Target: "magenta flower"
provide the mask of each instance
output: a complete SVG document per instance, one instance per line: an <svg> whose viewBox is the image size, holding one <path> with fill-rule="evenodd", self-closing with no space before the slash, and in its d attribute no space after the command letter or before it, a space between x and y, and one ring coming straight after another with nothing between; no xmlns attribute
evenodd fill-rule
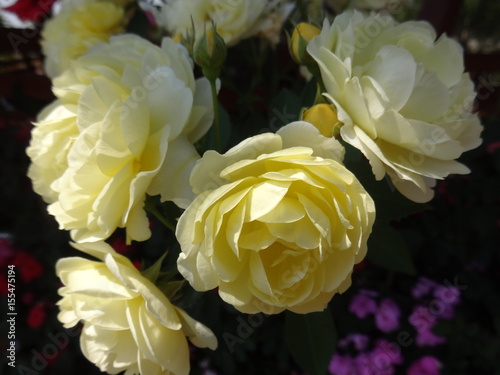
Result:
<svg viewBox="0 0 500 375"><path fill-rule="evenodd" d="M367 346L369 341L369 337L367 335L359 334L349 334L344 338L340 340L338 346L342 348L346 348L350 345L348 344L353 344L354 348L358 351L363 351Z"/></svg>
<svg viewBox="0 0 500 375"><path fill-rule="evenodd" d="M453 305L448 303L443 302L445 301L439 301L442 303L438 304L434 304L437 306L435 313L436 311L436 317L440 319L448 320L453 318L455 315L455 310Z"/></svg>
<svg viewBox="0 0 500 375"><path fill-rule="evenodd" d="M373 362L373 358L371 358L371 355L366 353L361 353L354 359L356 372L354 373L356 374L371 375L379 375L377 370Z"/></svg>
<svg viewBox="0 0 500 375"><path fill-rule="evenodd" d="M434 325L436 321L436 315L431 312L429 308L419 305L414 307L412 314L409 317L409 323L413 325L417 332L421 332L426 330L430 330Z"/></svg>
<svg viewBox="0 0 500 375"><path fill-rule="evenodd" d="M399 327L399 320L401 312L397 304L391 299L386 298L381 301L379 305L378 309L375 313L375 324L379 330L386 333L394 331Z"/></svg>
<svg viewBox="0 0 500 375"><path fill-rule="evenodd" d="M420 299L425 296L431 294L433 290L438 284L432 280L428 278L424 277L419 277L418 281L416 283L412 289L411 292L412 296L416 299Z"/></svg>
<svg viewBox="0 0 500 375"><path fill-rule="evenodd" d="M356 315L360 319L366 318L370 314L374 314L377 310L377 306L376 301L371 297L375 296L369 291L359 291L361 292L353 297L349 306L349 311Z"/></svg>
<svg viewBox="0 0 500 375"><path fill-rule="evenodd" d="M441 368L441 363L435 358L431 356L425 356L411 364L407 371L407 375L439 375L440 373L439 369Z"/></svg>
<svg viewBox="0 0 500 375"><path fill-rule="evenodd" d="M433 295L444 303L448 305L455 306L460 302L460 292L458 288L452 286L438 285L434 290Z"/></svg>
<svg viewBox="0 0 500 375"><path fill-rule="evenodd" d="M384 339L379 339L376 343L371 355L373 359L377 357L384 358L385 362L389 363L391 365L399 365L403 363L403 358L401 354L401 349L399 345L393 342L390 342ZM377 361L382 362L382 360L380 359Z"/></svg>
<svg viewBox="0 0 500 375"><path fill-rule="evenodd" d="M380 355L380 353L373 352L371 353L361 353L354 359L356 372L352 373L358 375L394 375L395 369L391 362L385 357Z"/></svg>
<svg viewBox="0 0 500 375"><path fill-rule="evenodd" d="M332 358L329 365L329 370L330 374L335 375L351 375L355 374L355 369L354 365L355 365L353 360L350 356L346 355L342 355L335 353Z"/></svg>
<svg viewBox="0 0 500 375"><path fill-rule="evenodd" d="M445 343L446 342L446 338L437 335L433 333L430 329L425 329L427 330L418 331L415 340L416 345L420 347L429 346L434 346Z"/></svg>

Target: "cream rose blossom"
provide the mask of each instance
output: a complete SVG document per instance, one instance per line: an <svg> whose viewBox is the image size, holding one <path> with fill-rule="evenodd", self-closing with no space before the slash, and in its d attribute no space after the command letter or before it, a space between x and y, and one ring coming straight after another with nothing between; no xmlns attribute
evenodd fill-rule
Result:
<svg viewBox="0 0 500 375"><path fill-rule="evenodd" d="M167 297L150 281L141 275L129 260L116 252L104 242L85 244L74 244L76 248L101 260L94 261L78 257L64 258L57 262L56 271L64 286L58 290L62 298L58 303L60 310L58 318L66 328L74 327L80 320L83 324L80 343L83 354L102 371L111 374L117 374L123 371L128 375L137 374L150 375L189 374L189 349L186 337L196 346L216 349L217 341L213 334L207 327L191 318L185 311L171 304Z"/></svg>
<svg viewBox="0 0 500 375"><path fill-rule="evenodd" d="M108 2L95 2L80 2L75 5L67 3L63 10L45 23L41 33L42 38L41 44L45 57L44 67L47 75L52 78L56 77L69 67L72 61L81 56L92 46L98 43L108 41L111 35L123 33L124 29L124 7Z"/></svg>
<svg viewBox="0 0 500 375"><path fill-rule="evenodd" d="M146 195L161 195L162 200L170 200L185 208L194 198L188 183L190 170L199 156L192 144L206 132L212 123L213 117L210 87L206 79L194 79L192 63L185 48L166 38L160 48L141 38L130 35L114 36L109 43L96 45L84 56L74 62L71 68L55 80L53 90L58 99L42 112L32 133L32 140L27 152L32 162L28 172L35 190L50 204L48 208L63 229L71 230L72 239L78 242L102 240L110 236L117 227L126 228L128 240L146 240L150 235L147 217L143 207Z"/></svg>
<svg viewBox="0 0 500 375"><path fill-rule="evenodd" d="M459 44L444 35L436 40L435 30L427 23L414 21L400 24L387 15L365 15L359 12L347 12L335 18L331 26L326 20L321 34L312 39L307 49L319 66L325 90L324 96L335 105L339 119L343 124L340 130L341 138L363 152L370 162L375 176L379 181L387 173L397 189L408 198L417 202L428 202L433 196L436 179L441 179L452 173L465 174L469 169L455 160L465 151L475 148L481 143L480 134L482 129L478 117L471 112L475 89L469 75L464 73L463 52Z"/></svg>
<svg viewBox="0 0 500 375"><path fill-rule="evenodd" d="M374 202L355 177L341 163L343 149L336 140L322 136L314 126L305 122L295 122L284 127L276 134L266 133L249 138L222 155L214 151L207 151L193 170L191 181L194 191L200 195L186 210L179 220L176 233L182 251L178 259L178 269L197 291L206 291L217 287L223 300L233 305L242 312L275 314L287 309L300 314L323 310L334 294L344 292L350 285L353 266L365 257L367 239L370 234L375 215Z"/></svg>
<svg viewBox="0 0 500 375"><path fill-rule="evenodd" d="M293 8L293 4L280 0L167 0L162 8L160 17L168 30L173 33L178 33L185 37L192 33L192 25L195 29L196 39L202 36L205 29L214 21L217 31L228 46L236 45L240 40L256 35L269 39L272 43L277 43L281 27Z"/></svg>

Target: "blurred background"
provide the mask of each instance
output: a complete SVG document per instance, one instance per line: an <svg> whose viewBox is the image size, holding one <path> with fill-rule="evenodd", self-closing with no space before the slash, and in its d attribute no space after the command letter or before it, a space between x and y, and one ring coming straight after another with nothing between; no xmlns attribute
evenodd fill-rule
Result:
<svg viewBox="0 0 500 375"><path fill-rule="evenodd" d="M429 20L439 32L455 37L464 47L466 68L476 84L477 96L475 105L484 126L483 143L478 149L466 153L460 160L473 171L469 176L452 176L438 183L435 197L426 210L393 223L393 227L402 235L414 264L405 272L388 271L367 260L359 265L353 276L353 287L332 301L338 336L336 357L332 357L330 373L343 375L342 360L348 355L364 355L369 340L373 349L382 348L395 354L387 372L366 372L366 374L451 374L455 375L500 374L500 33L500 2L485 0L405 1L405 11L396 17ZM79 348L77 331L65 331L57 319L57 289L61 286L53 271L57 259L77 253L68 246L68 234L58 230L56 221L46 213L46 204L33 191L26 173L29 162L25 150L30 140L31 123L42 108L53 100L50 80L42 74L43 57L39 45L39 29L52 8L53 0L2 0L0 38L0 302L2 314L0 321L0 374L98 374L98 369L84 358ZM217 354L193 350L193 374L300 374L298 368L288 355L282 337L283 321L279 316L261 317L255 321L228 308L207 313L221 315L220 327L214 327L221 344ZM5 354L9 348L7 313L8 305L8 265L15 265L16 368L10 367ZM398 330L391 334L378 318L385 310L389 320L397 316ZM231 334L241 329L242 321L252 328L248 337L231 342ZM114 241L115 248L133 258L137 249L127 246L117 237ZM374 305L377 312L372 316L361 314L358 306ZM203 299L206 308L216 295L208 294ZM432 330L419 329L419 321L428 323ZM435 302L445 301L444 307Z"/></svg>

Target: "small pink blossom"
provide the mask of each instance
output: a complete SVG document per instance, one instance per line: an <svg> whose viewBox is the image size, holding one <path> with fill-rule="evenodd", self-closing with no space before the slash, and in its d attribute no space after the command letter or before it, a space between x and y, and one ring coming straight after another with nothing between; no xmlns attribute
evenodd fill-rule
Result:
<svg viewBox="0 0 500 375"><path fill-rule="evenodd" d="M350 334L341 340L340 339L338 346L342 348L346 348L350 345L348 344L353 344L355 349L358 351L360 351L364 350L367 346L369 341L369 337L367 335L359 334Z"/></svg>
<svg viewBox="0 0 500 375"><path fill-rule="evenodd" d="M425 356L411 364L407 371L407 375L439 375L440 373L439 369L441 368L441 363L435 358L431 356Z"/></svg>
<svg viewBox="0 0 500 375"><path fill-rule="evenodd" d="M435 297L443 302L448 305L455 306L460 302L460 292L458 288L451 286L440 285L435 288L433 293L434 297Z"/></svg>
<svg viewBox="0 0 500 375"><path fill-rule="evenodd" d="M428 330L433 327L436 321L436 315L431 312L429 308L419 305L414 307L412 314L409 317L409 323L415 328L417 332L422 332L420 331Z"/></svg>
<svg viewBox="0 0 500 375"><path fill-rule="evenodd" d="M346 355L342 355L335 353L332 358L329 365L329 370L330 374L335 375L351 375L355 373L354 361L350 356Z"/></svg>
<svg viewBox="0 0 500 375"><path fill-rule="evenodd" d="M378 372L376 370L375 366L372 362L372 359L373 360L369 354L365 353L361 353L354 359L356 372L354 373L356 374L371 375L378 375Z"/></svg>
<svg viewBox="0 0 500 375"><path fill-rule="evenodd" d="M362 291L353 297L349 306L349 311L356 315L360 319L366 318L370 314L374 314L377 310L377 306L376 302L369 293L365 293Z"/></svg>
<svg viewBox="0 0 500 375"><path fill-rule="evenodd" d="M391 299L386 298L381 301L379 305L378 309L375 313L375 324L379 330L386 333L395 331L399 326L399 320L401 312L397 304Z"/></svg>
<svg viewBox="0 0 500 375"><path fill-rule="evenodd" d="M411 291L412 296L416 299L420 299L425 296L431 294L434 289L438 284L432 280L428 278L424 277L419 277L418 281L416 283L413 287Z"/></svg>
<svg viewBox="0 0 500 375"><path fill-rule="evenodd" d="M391 362L386 358L378 353L373 352L371 353L364 353L360 354L354 359L356 367L356 371L352 374L361 375L392 375L395 373L395 369Z"/></svg>
<svg viewBox="0 0 500 375"><path fill-rule="evenodd" d="M446 338L437 335L432 332L430 328L426 330L418 331L415 340L416 345L420 347L429 346L434 346L442 344L446 342Z"/></svg>
<svg viewBox="0 0 500 375"><path fill-rule="evenodd" d="M387 362L393 365L399 365L403 363L403 358L401 354L401 348L398 344L394 342L390 342L384 339L380 339L376 341L375 346L372 352L372 357L378 356L381 357L385 357Z"/></svg>

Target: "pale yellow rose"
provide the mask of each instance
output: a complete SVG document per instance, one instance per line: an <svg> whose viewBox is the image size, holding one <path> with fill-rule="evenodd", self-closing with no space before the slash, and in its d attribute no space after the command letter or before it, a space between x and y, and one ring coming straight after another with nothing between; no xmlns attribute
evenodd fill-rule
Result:
<svg viewBox="0 0 500 375"><path fill-rule="evenodd" d="M199 156L193 145L209 128L213 119L210 85L205 78L194 80L192 63L185 48L165 38L161 48L137 36L122 35L111 38L110 42L92 47L86 55L76 60L66 72L54 80L54 92L58 99L42 112L32 133L32 140L27 152L32 162L28 172L35 190L49 203L49 211L57 220L61 229L71 230L72 239L78 242L103 240L110 236L118 226L126 228L128 240L144 240L150 237L149 223L143 206L146 195L161 195L161 199L172 201L184 208L195 198L188 183L191 169Z"/></svg>
<svg viewBox="0 0 500 375"><path fill-rule="evenodd" d="M336 17L331 26L326 19L322 32L308 43L307 50L319 65L322 79L326 91L323 95L335 105L340 122L344 124L340 130L341 137L347 142L362 151L369 160L376 178L380 180L387 173L398 190L412 201L427 202L433 197L436 179L441 179L452 173L464 174L469 173L469 169L455 160L465 151L475 148L481 143L480 134L482 129L478 117L472 113L472 106L475 95L473 84L468 74L464 74L463 51L458 43L444 35L437 40L435 32L429 23L413 21L399 24L388 15L365 15L359 12L348 12Z"/></svg>
<svg viewBox="0 0 500 375"><path fill-rule="evenodd" d="M109 2L83 2L83 3L74 6L70 4L59 13L45 23L41 33L42 38L41 44L45 57L44 68L47 75L52 78L56 77L69 67L72 61L81 56L92 46L98 43L108 41L111 35L123 33L124 29L124 8Z"/></svg>
<svg viewBox="0 0 500 375"><path fill-rule="evenodd" d="M372 228L375 214L374 202L352 173L341 164L343 149L336 140L322 136L314 126L305 122L296 122L281 128L277 134L266 133L249 138L222 155L214 151L207 151L193 170L191 181L194 191L200 194L179 219L176 235L181 247L177 268L197 291L206 291L217 287L221 298L241 312L275 314L287 309L297 313L305 313L323 310L335 293L343 293L350 285L353 266L365 257L367 240Z"/></svg>
<svg viewBox="0 0 500 375"><path fill-rule="evenodd" d="M57 262L56 271L64 286L58 290L62 298L58 303L60 310L58 318L66 328L74 327L80 320L83 324L80 343L83 354L102 371L111 374L117 374L123 371L127 374L159 375L174 374L190 374L189 351L187 337L195 346L215 349L218 341L209 328L192 318L183 310L173 305L163 293L150 281L143 276L127 258L115 252L110 246L103 242L86 244L74 244L76 248L96 257L102 261L94 261L78 257L64 258Z"/></svg>
<svg viewBox="0 0 500 375"><path fill-rule="evenodd" d="M242 40L258 34L276 43L283 24L294 6L282 0L167 0L161 11L160 22L172 33L182 35L187 38L194 25L196 39L203 35L204 30L209 28L212 22L216 24L216 29L227 45L232 46Z"/></svg>

